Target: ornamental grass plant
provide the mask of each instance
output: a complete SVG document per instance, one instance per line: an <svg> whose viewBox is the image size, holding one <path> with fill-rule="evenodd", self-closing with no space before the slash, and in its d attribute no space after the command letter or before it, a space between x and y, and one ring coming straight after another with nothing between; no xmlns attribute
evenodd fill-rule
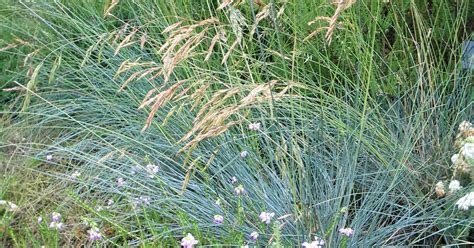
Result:
<svg viewBox="0 0 474 248"><path fill-rule="evenodd" d="M330 247L435 246L472 244L474 221L451 200L437 197L435 188L439 180L450 180L453 170L449 157L457 151L453 144L459 123L473 117L472 71L461 69L462 43L472 37L472 5L467 1L366 1L276 1L272 0L224 1L105 1L85 0L6 3L0 8L0 33L8 34L0 42L0 64L5 68L0 146L2 179L0 197L19 206L15 211L3 210L1 241L16 246L71 246L75 245L164 247L169 246L222 246ZM471 180L462 183L466 193L473 189ZM52 212L61 213L63 218L49 222Z"/></svg>

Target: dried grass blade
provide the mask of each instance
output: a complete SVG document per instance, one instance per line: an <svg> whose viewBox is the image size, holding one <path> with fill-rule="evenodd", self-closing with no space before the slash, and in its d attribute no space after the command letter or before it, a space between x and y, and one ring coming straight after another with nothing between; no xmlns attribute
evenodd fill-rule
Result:
<svg viewBox="0 0 474 248"><path fill-rule="evenodd" d="M110 15L110 13L115 6L119 3L119 0L112 0L112 1L109 7L105 9L104 13L104 17Z"/></svg>
<svg viewBox="0 0 474 248"><path fill-rule="evenodd" d="M204 61L208 61L212 53L214 47L216 43L219 39L220 34L215 35L213 38L212 38L210 46L207 52L207 54L204 60Z"/></svg>
<svg viewBox="0 0 474 248"><path fill-rule="evenodd" d="M223 58L221 62L221 64L227 63L226 62L229 57L231 53L240 42L240 40L238 39L236 39L229 49L228 51Z"/></svg>
<svg viewBox="0 0 474 248"><path fill-rule="evenodd" d="M224 0L218 7L216 10L221 10L233 2L233 0Z"/></svg>
<svg viewBox="0 0 474 248"><path fill-rule="evenodd" d="M173 30L182 24L182 21L179 21L179 22L172 24L163 30L162 33L163 34L167 33Z"/></svg>

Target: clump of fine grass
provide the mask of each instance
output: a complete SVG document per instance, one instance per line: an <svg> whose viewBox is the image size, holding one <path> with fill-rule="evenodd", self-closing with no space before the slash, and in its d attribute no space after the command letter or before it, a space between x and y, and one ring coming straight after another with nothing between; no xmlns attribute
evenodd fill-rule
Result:
<svg viewBox="0 0 474 248"><path fill-rule="evenodd" d="M39 68L36 73L19 74L16 78L23 90L23 110L16 106L6 113L14 123L2 131L2 147L25 149L24 157L38 157L45 153L55 154L55 169L34 168L52 177L75 183L67 193L76 201L65 205L80 206L89 213L82 216L100 229L107 244L146 244L176 245L189 232L202 244L239 245L243 244L296 246L319 237L329 246L431 245L461 243L460 237L448 231L466 225L466 221L446 211L450 206L433 196L433 185L446 175L448 145L443 140L454 136L454 127L473 109L468 99L470 87L458 71L459 53L455 46L463 40L438 33L426 37L427 22L441 28L444 24L424 16L424 10L412 2L390 3L358 1L342 12L338 6L324 38L317 33L305 40L312 31L307 23L315 17L334 14L334 9L320 1L302 1L283 3L252 1L240 4L224 1L219 5L176 3L169 5L153 2L135 3L114 1L107 5L84 3L23 6L23 10L42 21L50 37L23 34L36 51L31 57L31 68ZM459 30L466 25L466 9L456 15L445 13L455 20L447 29ZM261 212L276 213L269 226L258 219ZM8 136L20 130L27 142L11 142ZM337 231L347 226L356 232L349 240ZM336 20L349 24L346 29L334 32ZM216 213L224 217L223 225L215 226L212 221ZM106 210L97 210L97 206L105 206L110 198L114 203ZM432 62L435 57L447 53L446 60ZM159 166L159 172L151 174L149 164ZM443 51L436 47L449 42L454 43ZM248 239L252 232L260 234L255 242ZM77 179L71 177L77 170L82 176ZM26 87L32 79L36 87ZM450 219L449 226L438 225Z"/></svg>

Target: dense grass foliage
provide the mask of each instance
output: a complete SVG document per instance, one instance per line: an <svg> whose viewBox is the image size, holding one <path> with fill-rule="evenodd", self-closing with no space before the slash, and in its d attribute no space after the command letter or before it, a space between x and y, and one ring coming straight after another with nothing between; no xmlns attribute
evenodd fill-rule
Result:
<svg viewBox="0 0 474 248"><path fill-rule="evenodd" d="M469 1L343 1L353 3L336 6L327 1L243 1L225 5L225 1L97 1L89 0L10 4L1 8L1 32L8 34L1 45L15 44L0 52L5 88L13 88L4 108L0 143L4 177L0 196L21 206L17 213L4 212L5 243L21 246L42 245L102 244L109 246L178 246L180 239L190 233L203 245L240 246L246 244L260 246L298 246L320 236L328 247L366 247L390 245L433 246L471 242L474 222L469 215L454 208L454 202L473 186L466 180L459 194L438 198L434 193L435 183L450 178L453 171L449 159L455 151L453 144L459 123L472 117L472 72L460 69L462 42L472 37L472 7ZM48 219L52 211L61 212L66 226L57 232L48 228L46 223L36 224L38 215ZM87 240L87 230L99 229L103 237L100 241ZM260 212L276 213L268 225L259 220ZM351 226L356 232L350 237L343 236L338 229ZM212 223L215 214L224 216L223 224ZM260 236L254 241L248 238L254 230ZM34 22L18 22L19 15ZM26 193L36 186L38 195ZM235 192L242 186L246 193ZM16 182L27 182L13 188Z"/></svg>

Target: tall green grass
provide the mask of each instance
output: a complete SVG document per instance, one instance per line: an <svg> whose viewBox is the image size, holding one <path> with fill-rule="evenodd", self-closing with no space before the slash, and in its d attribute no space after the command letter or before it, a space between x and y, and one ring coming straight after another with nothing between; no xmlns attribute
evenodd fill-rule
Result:
<svg viewBox="0 0 474 248"><path fill-rule="evenodd" d="M74 201L58 202L56 211L65 211L72 206L80 206L89 214L83 215L104 229L112 229L103 242L112 245L128 244L175 245L189 231L203 244L240 246L248 241L247 235L253 231L260 232L257 246L274 245L297 246L318 236L324 239L328 247L365 247L391 245L456 245L467 241L468 232L474 223L453 210L452 201L433 197L434 184L448 175L452 140L457 124L472 115L472 75L460 69L461 42L469 38L468 16L472 8L466 0L455 4L439 0L428 6L410 1L384 3L380 1L359 1L342 13L331 44L324 43L324 32L307 41L304 37L317 28L306 24L318 16L331 16L335 9L325 1L264 1L273 4L268 18L260 21L253 37L249 34L260 7L252 1L218 10L216 1L182 1L165 4L161 1L122 1L112 10L113 16L103 17L104 3L98 1L26 3L5 7L41 22L41 31L32 34L23 24L1 17L2 32L17 32L32 45L31 52L40 49L32 57L30 67L34 72L25 77L26 69L13 72L12 83L16 80L24 89L18 96L18 102L3 114L11 123L1 131L1 147L7 150L14 148L22 152L21 156L46 162L47 166L34 167L34 171L65 187L58 195L66 194ZM297 82L305 87L292 89L287 97L266 102L240 112L230 119L242 122L220 135L204 140L195 149L177 154L184 144L177 141L192 128L197 110L191 110L192 102L170 102L158 111L149 128L141 134L149 110L136 110L147 92L183 79L193 83L203 79L211 85L206 91L201 107L218 90L240 87L241 91L225 104L234 105L249 92L247 86L266 84L273 79L284 83ZM159 49L168 37L161 30L180 20L188 23L216 17L221 23L210 28L205 38L173 72L168 83L161 78L134 80L121 92L119 87L136 71L132 70L113 78L124 60L163 63ZM134 26L148 36L143 50L138 43L114 51ZM204 61L212 37L221 27L227 32L227 42L219 41L209 61ZM276 217L289 215L267 226L259 222L258 216L262 211L275 212ZM155 178L148 177L144 167L150 163L160 165L160 171ZM337 232L341 227L352 227L356 234L347 240ZM240 35L243 39L223 64L221 59ZM139 196L151 197L151 205L133 206ZM222 226L213 225L212 219L215 214L222 214L226 220ZM241 183L248 193L237 197L233 188ZM113 43L113 38L126 22L130 28ZM95 207L105 205L108 199L114 199L113 208L98 211ZM253 122L262 122L261 131L251 131L246 127ZM117 187L117 178L125 179L125 187ZM250 152L244 160L239 155L244 149ZM235 24L235 15L243 17L240 24ZM47 154L53 154L53 161L44 161ZM82 172L78 179L70 176L76 171ZM239 180L235 186L230 181L234 175ZM203 85L196 83L191 93ZM277 94L281 89L275 87L272 94ZM172 116L168 114L182 105ZM9 50L13 55L21 50Z"/></svg>

